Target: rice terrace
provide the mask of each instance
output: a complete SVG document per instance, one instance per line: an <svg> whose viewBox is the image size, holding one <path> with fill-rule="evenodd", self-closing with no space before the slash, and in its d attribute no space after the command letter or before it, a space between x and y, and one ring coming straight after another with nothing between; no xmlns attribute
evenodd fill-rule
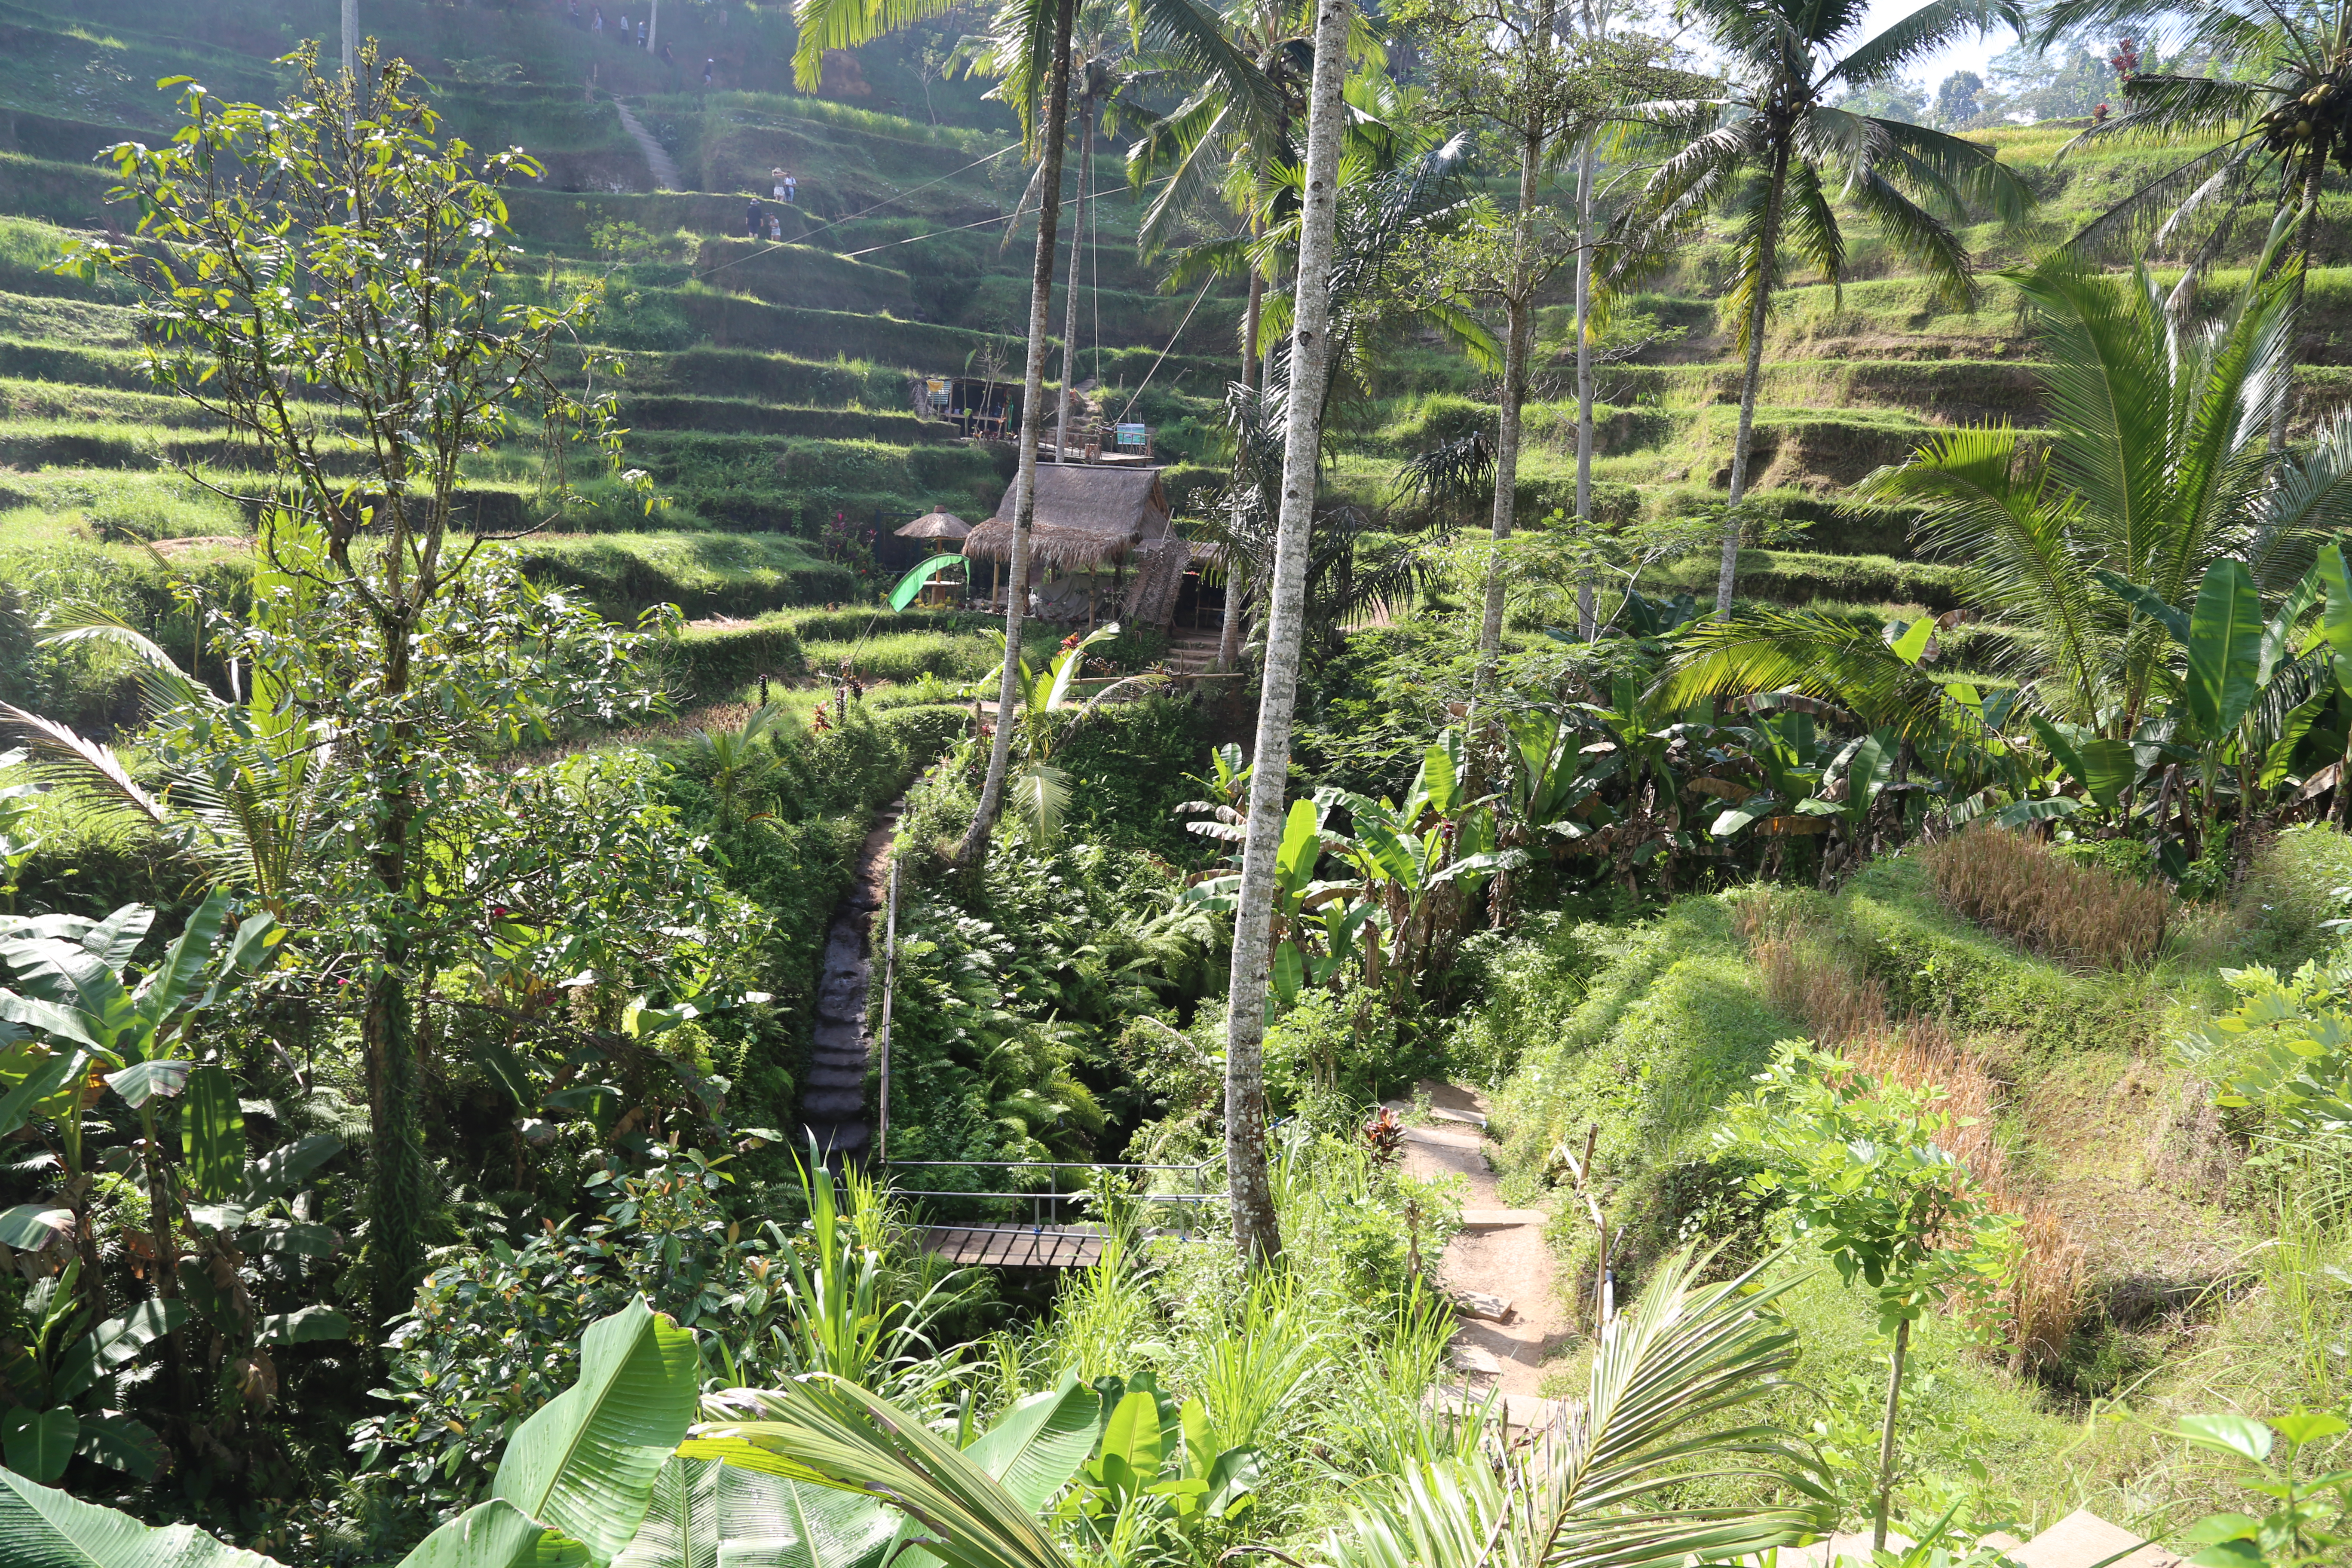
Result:
<svg viewBox="0 0 2352 1568"><path fill-rule="evenodd" d="M2345 1568L2352 1545L2352 8L2340 0L0 0L0 1568Z"/></svg>

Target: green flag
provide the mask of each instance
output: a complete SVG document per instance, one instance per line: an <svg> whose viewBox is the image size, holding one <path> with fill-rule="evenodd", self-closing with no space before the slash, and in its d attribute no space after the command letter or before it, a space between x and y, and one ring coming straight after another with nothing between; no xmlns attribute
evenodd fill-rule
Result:
<svg viewBox="0 0 2352 1568"><path fill-rule="evenodd" d="M948 567L963 563L966 558L960 554L940 554L926 560L906 574L890 595L890 605L895 610L902 610L913 600L930 579Z"/></svg>

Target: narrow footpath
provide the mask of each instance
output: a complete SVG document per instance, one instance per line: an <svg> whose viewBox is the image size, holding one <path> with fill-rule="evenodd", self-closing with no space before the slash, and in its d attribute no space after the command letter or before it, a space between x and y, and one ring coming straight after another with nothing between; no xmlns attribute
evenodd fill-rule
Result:
<svg viewBox="0 0 2352 1568"><path fill-rule="evenodd" d="M880 813L854 862L850 889L834 914L824 948L809 1062L801 1078L801 1123L826 1157L863 1157L872 1143L866 1092L871 1044L866 1028L866 1006L871 968L868 953L874 917L886 901L892 841L905 804L903 797Z"/></svg>
<svg viewBox="0 0 2352 1568"><path fill-rule="evenodd" d="M1464 1316L1454 1339L1453 1363L1464 1380L1454 1392L1476 1402L1499 1394L1508 1425L1521 1427L1549 1423L1552 1407L1538 1396L1544 1362L1578 1336L1557 1291L1554 1262L1544 1237L1545 1211L1507 1209L1484 1152L1485 1099L1477 1090L1426 1080L1417 1088L1430 1101L1435 1124L1407 1128L1404 1169L1417 1177L1459 1176L1466 1185L1463 1229L1447 1246L1438 1264L1439 1282L1474 1314Z"/></svg>

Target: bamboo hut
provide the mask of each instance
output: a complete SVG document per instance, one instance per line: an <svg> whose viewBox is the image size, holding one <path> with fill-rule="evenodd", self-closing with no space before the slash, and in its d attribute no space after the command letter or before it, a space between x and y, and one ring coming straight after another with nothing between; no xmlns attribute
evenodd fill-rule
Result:
<svg viewBox="0 0 2352 1568"><path fill-rule="evenodd" d="M1174 601L1165 585L1180 579L1191 547L1170 528L1171 510L1159 468L1046 463L1036 468L1036 500L1027 590L1037 595L1036 614L1048 620L1093 623L1103 613L1118 614L1136 624L1164 625ZM968 558L991 562L990 602L1003 605L1004 569L1013 555L1015 485L1008 488L994 516L973 529L962 546Z"/></svg>

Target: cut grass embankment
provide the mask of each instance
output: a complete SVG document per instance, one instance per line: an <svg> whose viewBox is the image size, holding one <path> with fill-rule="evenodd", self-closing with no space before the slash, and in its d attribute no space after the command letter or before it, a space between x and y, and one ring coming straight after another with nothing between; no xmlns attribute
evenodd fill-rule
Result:
<svg viewBox="0 0 2352 1568"><path fill-rule="evenodd" d="M1946 1471L1993 1507L2046 1525L2081 1503L2153 1530L2147 1501L2220 1507L2228 1489L2141 1430L2081 1427L2084 1399L2126 1397L2143 1413L2233 1407L2262 1415L2305 1396L2305 1384L2277 1381L2277 1358L2301 1339L2282 1279L2263 1276L2258 1240L2271 1227L2233 1179L2206 1096L2173 1056L2169 1042L2214 999L2216 967L2259 945L2269 906L2184 915L2163 958L2141 965L2086 967L2038 957L1943 906L1915 857L1873 862L1835 895L1759 889L1681 899L1633 927L1574 921L1533 930L1491 962L1486 999L1458 1025L1457 1059L1505 1069L1494 1120L1512 1196L1532 1199L1558 1174L1551 1151L1599 1127L1599 1163L1630 1289L1645 1261L1690 1235L1726 1243L1732 1258L1754 1256L1763 1233L1741 1169L1717 1160L1709 1138L1718 1110L1785 1037L1849 1036L1874 1071L1964 1073L1989 1112L1977 1146L2005 1198L2043 1225L2057 1286L2080 1254L2079 1322L2032 1371L1970 1348L1948 1322L1929 1328L1905 1441L1921 1471ZM1815 1269L1789 1308L1807 1343L1795 1412L1863 1433L1884 1363L1866 1289L1847 1290L1809 1254L1789 1265ZM1759 929L1801 944L1794 967L1812 987L1865 998L1864 1023L1819 1016L1820 998L1775 992ZM1591 1226L1565 1202L1554 1227L1568 1279L1589 1274ZM2209 1350L2218 1322L2256 1359L2241 1379ZM2300 881L2324 880L2338 859L2304 851ZM1969 1458L1982 1460L1986 1481L1968 1481Z"/></svg>

